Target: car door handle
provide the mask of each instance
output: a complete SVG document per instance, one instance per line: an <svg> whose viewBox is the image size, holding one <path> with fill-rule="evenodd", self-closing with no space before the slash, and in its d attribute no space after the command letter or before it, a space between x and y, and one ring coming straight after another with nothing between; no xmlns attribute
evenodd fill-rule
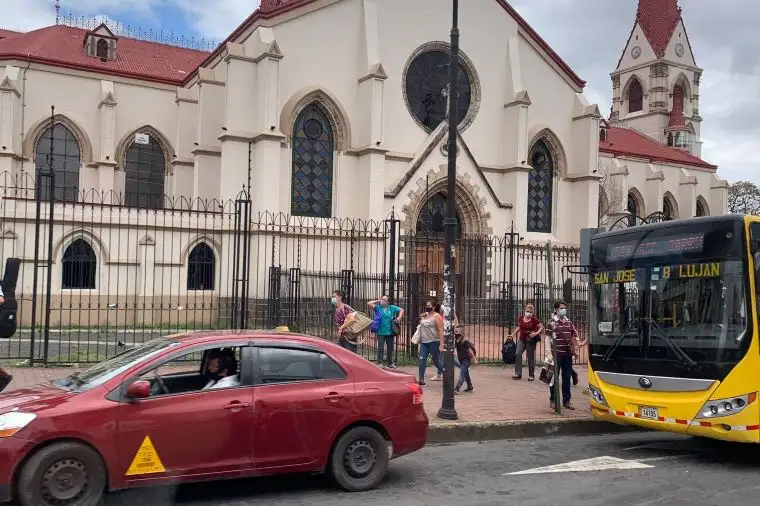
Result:
<svg viewBox="0 0 760 506"><path fill-rule="evenodd" d="M340 400L344 398L344 396L340 394L335 392L332 392L324 396L324 399L330 401L335 401Z"/></svg>
<svg viewBox="0 0 760 506"><path fill-rule="evenodd" d="M224 409L240 409L250 407L250 403L241 403L236 401L231 403L224 406Z"/></svg>

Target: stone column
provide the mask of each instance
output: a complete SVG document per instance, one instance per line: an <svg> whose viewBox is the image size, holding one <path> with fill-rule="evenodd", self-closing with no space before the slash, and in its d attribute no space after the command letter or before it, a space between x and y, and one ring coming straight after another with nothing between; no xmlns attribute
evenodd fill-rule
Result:
<svg viewBox="0 0 760 506"><path fill-rule="evenodd" d="M648 164L648 166L650 173L646 181L646 193L644 197L646 201L646 209L647 215L656 212L661 212L663 209L664 183L664 175L662 171L657 169L654 165Z"/></svg>
<svg viewBox="0 0 760 506"><path fill-rule="evenodd" d="M681 169L681 174L679 180L678 208L679 214L678 218L690 218L696 216L697 186L697 177L690 174L686 169Z"/></svg>
<svg viewBox="0 0 760 506"><path fill-rule="evenodd" d="M717 175L713 175L713 180L711 184L710 194L709 198L710 214L714 216L728 213L727 203L728 197L728 182L717 177Z"/></svg>
<svg viewBox="0 0 760 506"><path fill-rule="evenodd" d="M97 171L98 189L105 196L109 195L111 191L115 189L115 173L118 163L115 159L116 135L116 115L118 102L115 95L113 82L107 81L101 81L101 100L98 107L100 134L100 142L96 160L92 165Z"/></svg>
<svg viewBox="0 0 760 506"><path fill-rule="evenodd" d="M188 199L196 195L194 189L195 173L195 165L192 153L196 137L198 118L198 87L190 89L178 88L175 100L177 107L177 136L175 140L176 152L175 158L171 161L170 166L173 173L173 180L174 184L173 193L174 197L184 197Z"/></svg>
<svg viewBox="0 0 760 506"><path fill-rule="evenodd" d="M4 172L15 173L16 164L22 157L22 151L20 131L21 94L18 88L19 68L6 65L4 73L0 78L0 173Z"/></svg>
<svg viewBox="0 0 760 506"><path fill-rule="evenodd" d="M194 180L194 192L197 197L204 198L234 198L235 195L221 194L221 146L218 137L223 128L225 96L225 83L217 78L215 70L202 67L198 69L198 121L195 147L191 153L195 155Z"/></svg>
<svg viewBox="0 0 760 506"><path fill-rule="evenodd" d="M250 94L254 101L253 108L256 112L250 123L253 134L251 138L253 152L252 167L253 182L252 195L252 207L255 212L289 212L289 189L283 187L282 166L281 158L282 144L286 137L281 133L279 96L280 90L280 82L279 65L283 55L275 38L271 28L260 27L254 31L250 45L250 57L255 65L255 79L248 89L254 92Z"/></svg>

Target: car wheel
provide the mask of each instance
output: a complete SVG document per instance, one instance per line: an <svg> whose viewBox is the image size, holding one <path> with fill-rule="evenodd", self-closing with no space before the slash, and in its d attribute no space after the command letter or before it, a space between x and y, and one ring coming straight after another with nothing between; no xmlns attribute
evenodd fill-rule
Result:
<svg viewBox="0 0 760 506"><path fill-rule="evenodd" d="M33 454L23 466L17 484L17 496L23 506L92 506L101 503L106 487L106 469L99 454L87 446L73 442L61 442L45 447Z"/></svg>
<svg viewBox="0 0 760 506"><path fill-rule="evenodd" d="M386 441L379 432L369 427L356 427L343 434L338 440L330 457L329 471L336 483L342 488L350 492L356 492L369 490L377 486L384 477L388 468L389 458Z"/></svg>

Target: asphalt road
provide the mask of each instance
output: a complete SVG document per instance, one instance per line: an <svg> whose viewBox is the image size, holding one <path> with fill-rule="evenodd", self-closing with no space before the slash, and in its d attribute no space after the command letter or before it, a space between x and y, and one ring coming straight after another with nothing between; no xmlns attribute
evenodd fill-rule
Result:
<svg viewBox="0 0 760 506"><path fill-rule="evenodd" d="M557 505L608 506L612 504L644 506L664 505L713 506L719 504L758 505L760 458L760 446L740 446L655 433L629 433L615 435L463 444L432 447L393 462L386 481L376 490L359 494L348 494L335 490L325 478L305 476L220 482L124 492L109 496L107 505L223 505L352 506L356 504L384 506L448 505L455 506L482 505ZM512 475L507 474L568 463L562 472Z"/></svg>

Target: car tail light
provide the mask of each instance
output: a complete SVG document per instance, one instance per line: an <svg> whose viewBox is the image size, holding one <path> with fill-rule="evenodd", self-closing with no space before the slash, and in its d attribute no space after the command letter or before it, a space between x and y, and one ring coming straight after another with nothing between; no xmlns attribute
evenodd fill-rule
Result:
<svg viewBox="0 0 760 506"><path fill-rule="evenodd" d="M748 394L725 399L711 400L705 403L696 418L712 418L728 416L741 412L747 406L757 400L757 393L753 392Z"/></svg>
<svg viewBox="0 0 760 506"><path fill-rule="evenodd" d="M421 404L422 402L423 391L421 386L416 383L410 383L406 385L413 394L412 400L412 404L416 405L417 404Z"/></svg>

